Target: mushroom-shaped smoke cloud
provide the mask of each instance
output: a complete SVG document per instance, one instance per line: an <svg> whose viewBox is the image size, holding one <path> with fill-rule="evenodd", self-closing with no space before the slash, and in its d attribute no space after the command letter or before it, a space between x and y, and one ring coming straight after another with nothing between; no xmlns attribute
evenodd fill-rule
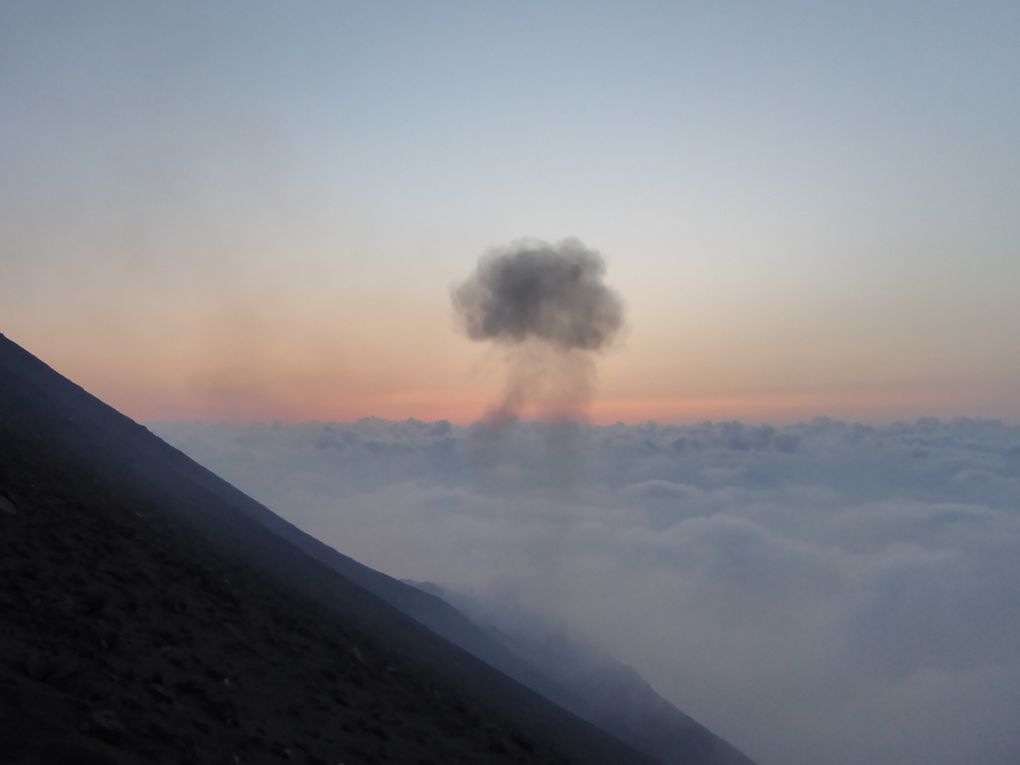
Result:
<svg viewBox="0 0 1020 765"><path fill-rule="evenodd" d="M607 349L623 324L623 307L618 295L604 283L605 264L600 254L573 238L556 245L529 239L483 255L474 273L452 291L453 303L468 336L474 340L489 340L509 347L507 388L502 404L490 414L489 420L502 421L515 417L521 406L540 397L556 417L577 417L589 398L594 371L591 353Z"/></svg>
<svg viewBox="0 0 1020 765"><path fill-rule="evenodd" d="M506 343L521 343L531 338L546 341L560 350L600 350L609 343L622 325L623 315L620 299L603 282L605 264L598 252L587 248L578 240L567 240L556 246L538 241L530 241L484 256L474 274L453 292L454 305L464 321L468 335L475 340L493 340Z"/></svg>

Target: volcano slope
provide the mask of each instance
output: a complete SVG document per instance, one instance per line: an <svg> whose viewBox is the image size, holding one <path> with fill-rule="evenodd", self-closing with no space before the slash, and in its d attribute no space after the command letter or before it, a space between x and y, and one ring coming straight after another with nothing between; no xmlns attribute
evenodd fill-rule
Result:
<svg viewBox="0 0 1020 765"><path fill-rule="evenodd" d="M305 763L648 763L653 761L497 672L250 518L252 501L0 335L0 762L7 763Z"/></svg>

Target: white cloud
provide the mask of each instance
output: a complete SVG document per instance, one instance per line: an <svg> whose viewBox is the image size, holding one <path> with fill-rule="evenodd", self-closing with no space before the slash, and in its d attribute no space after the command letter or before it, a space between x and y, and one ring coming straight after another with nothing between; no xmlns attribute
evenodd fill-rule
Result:
<svg viewBox="0 0 1020 765"><path fill-rule="evenodd" d="M179 424L157 426L156 431L274 509L342 551L395 576L435 581L507 599L575 631L636 667L671 701L767 765L820 763L1014 763L1020 757L1020 494L1020 429L989 421L933 421L870 428L821 419L783 429L730 423L681 426L646 425L593 428L523 424L496 441L477 429L422 422L239 426Z"/></svg>

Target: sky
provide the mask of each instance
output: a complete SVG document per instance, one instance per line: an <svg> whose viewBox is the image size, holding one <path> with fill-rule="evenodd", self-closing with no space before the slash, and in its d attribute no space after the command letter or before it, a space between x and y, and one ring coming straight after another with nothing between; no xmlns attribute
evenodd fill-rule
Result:
<svg viewBox="0 0 1020 765"><path fill-rule="evenodd" d="M640 670L672 701L765 764L1018 762L1020 483L1020 299L1020 4L1013 2L214 2L4 2L0 11L0 332L176 445L339 550L395 576L430 579L555 620ZM484 254L526 238L555 243L574 238L606 261L605 282L621 297L626 323L597 361L588 419L606 425L551 439L536 423L517 424L480 453L472 423L505 394L506 350L465 336L450 299Z"/></svg>
<svg viewBox="0 0 1020 765"><path fill-rule="evenodd" d="M873 423L920 416L985 416L1020 421L1020 299L1020 149L1020 6L1012 2L715 3L493 2L242 3L11 2L0 5L0 258L0 330L137 420L351 420L364 416L472 421L503 385L501 353L458 332L449 296L485 252L528 236L554 243L574 236L606 258L607 280L626 303L627 329L599 361L592 421L797 421L821 414Z"/></svg>
<svg viewBox="0 0 1020 765"><path fill-rule="evenodd" d="M782 427L734 422L681 425L642 424L589 427L524 422L496 437L480 424L461 429L445 422L363 420L355 423L167 423L155 432L329 545L395 577L437 582L472 599L508 635L529 624L541 634L567 634L636 668L660 694L763 765L1016 765L1020 754L1020 428L989 420L932 420L867 427L822 418Z"/></svg>

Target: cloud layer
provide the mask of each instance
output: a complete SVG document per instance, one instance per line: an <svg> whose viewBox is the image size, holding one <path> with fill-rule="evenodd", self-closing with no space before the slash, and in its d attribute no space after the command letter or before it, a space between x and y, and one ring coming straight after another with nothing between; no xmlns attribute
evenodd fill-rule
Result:
<svg viewBox="0 0 1020 765"><path fill-rule="evenodd" d="M532 611L636 666L664 696L766 765L896 763L1011 763L1020 760L1020 527L1020 429L991 421L921 421L874 428L820 419L783 429L737 423L592 427L521 423L495 445L447 422L363 420L353 424L237 425L165 424L156 432L301 526L342 551L395 576L439 582Z"/></svg>

